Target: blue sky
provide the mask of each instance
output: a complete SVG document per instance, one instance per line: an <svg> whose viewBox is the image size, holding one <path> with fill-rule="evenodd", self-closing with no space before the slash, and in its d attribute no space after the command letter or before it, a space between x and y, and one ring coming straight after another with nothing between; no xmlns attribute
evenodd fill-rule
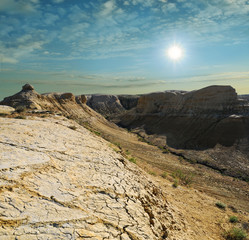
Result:
<svg viewBox="0 0 249 240"><path fill-rule="evenodd" d="M172 89L191 90L215 84L234 86L238 93L249 93L249 0L119 0L0 0L0 7L0 99L18 91L24 83L28 82L35 86L37 92L72 92L76 94L92 93L135 94ZM182 59L175 62L168 58L165 51L174 44L179 44L184 50L184 55Z"/></svg>

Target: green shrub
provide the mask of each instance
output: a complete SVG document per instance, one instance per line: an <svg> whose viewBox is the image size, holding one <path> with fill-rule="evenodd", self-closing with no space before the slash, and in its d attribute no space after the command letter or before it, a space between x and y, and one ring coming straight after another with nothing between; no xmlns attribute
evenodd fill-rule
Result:
<svg viewBox="0 0 249 240"><path fill-rule="evenodd" d="M93 131L94 134L98 136L102 135L101 134L101 133L97 131Z"/></svg>
<svg viewBox="0 0 249 240"><path fill-rule="evenodd" d="M175 188L177 188L179 184L178 181L178 179L175 179L173 184L171 185Z"/></svg>
<svg viewBox="0 0 249 240"><path fill-rule="evenodd" d="M165 172L164 171L161 175L162 178L166 178L167 177L167 173Z"/></svg>
<svg viewBox="0 0 249 240"><path fill-rule="evenodd" d="M186 174L182 173L182 171L180 170L178 170L172 173L172 177L176 179L179 179L181 184L184 185L188 186L192 184L194 176L193 174Z"/></svg>
<svg viewBox="0 0 249 240"><path fill-rule="evenodd" d="M222 209L226 209L226 205L224 203L220 202L216 202L216 204L215 204L218 208Z"/></svg>
<svg viewBox="0 0 249 240"><path fill-rule="evenodd" d="M167 149L163 149L162 153L167 154L171 152Z"/></svg>
<svg viewBox="0 0 249 240"><path fill-rule="evenodd" d="M149 171L149 174L155 176L156 176L156 173L152 171Z"/></svg>
<svg viewBox="0 0 249 240"><path fill-rule="evenodd" d="M132 157L128 159L129 161L136 164L136 159L133 157Z"/></svg>
<svg viewBox="0 0 249 240"><path fill-rule="evenodd" d="M116 142L113 142L113 144L117 146L118 148L122 148L121 147L120 143Z"/></svg>
<svg viewBox="0 0 249 240"><path fill-rule="evenodd" d="M245 240L247 237L247 235L242 229L238 228L232 228L232 229L227 232L226 232L224 236L226 240Z"/></svg>
<svg viewBox="0 0 249 240"><path fill-rule="evenodd" d="M229 222L234 223L238 222L238 218L235 216L230 216L229 221Z"/></svg>

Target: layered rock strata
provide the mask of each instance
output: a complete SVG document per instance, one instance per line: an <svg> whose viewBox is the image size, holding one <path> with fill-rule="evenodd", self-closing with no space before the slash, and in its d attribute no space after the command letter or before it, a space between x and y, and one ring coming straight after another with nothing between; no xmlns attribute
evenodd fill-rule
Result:
<svg viewBox="0 0 249 240"><path fill-rule="evenodd" d="M249 135L249 107L238 99L235 90L229 86L211 86L206 88L190 92L170 91L148 94L140 97L137 106L134 110L128 112L121 118L120 125L132 128L143 126L147 133L153 133L166 136L168 145L175 148L183 148L196 149L211 148L218 144L225 146L231 146L243 139L247 139Z"/></svg>

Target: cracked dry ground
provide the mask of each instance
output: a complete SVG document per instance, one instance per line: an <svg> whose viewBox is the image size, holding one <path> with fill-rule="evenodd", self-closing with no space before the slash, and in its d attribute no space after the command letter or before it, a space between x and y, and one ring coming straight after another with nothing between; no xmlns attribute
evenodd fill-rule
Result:
<svg viewBox="0 0 249 240"><path fill-rule="evenodd" d="M186 227L182 215L169 204L160 189L133 164L129 162L111 148L109 143L73 122L57 116L57 117L43 119L37 118L27 120L0 118L0 179L1 183L0 194L0 239L26 239L131 239L191 239L189 231Z"/></svg>

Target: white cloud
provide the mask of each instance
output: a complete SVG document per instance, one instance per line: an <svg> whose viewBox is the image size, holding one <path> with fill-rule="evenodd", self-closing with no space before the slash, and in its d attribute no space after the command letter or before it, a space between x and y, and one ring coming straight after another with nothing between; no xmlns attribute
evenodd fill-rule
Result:
<svg viewBox="0 0 249 240"><path fill-rule="evenodd" d="M53 3L58 4L64 2L64 0L53 0Z"/></svg>
<svg viewBox="0 0 249 240"><path fill-rule="evenodd" d="M102 5L102 8L99 14L101 15L99 16L107 16L111 14L116 8L115 0L110 0L106 2Z"/></svg>
<svg viewBox="0 0 249 240"><path fill-rule="evenodd" d="M171 12L177 12L178 10L175 3L168 3L162 6L162 10L164 13Z"/></svg>
<svg viewBox="0 0 249 240"><path fill-rule="evenodd" d="M44 20L43 20L45 24L49 25L54 24L58 19L59 21L59 16L54 14L48 13L47 12L44 16Z"/></svg>
<svg viewBox="0 0 249 240"><path fill-rule="evenodd" d="M19 1L11 0L1 0L0 3L0 12L5 12L11 14L21 14L34 13L36 10L37 5L38 1L30 0Z"/></svg>
<svg viewBox="0 0 249 240"><path fill-rule="evenodd" d="M18 60L14 58L4 56L3 54L0 54L0 63L9 63L14 64L18 62Z"/></svg>

